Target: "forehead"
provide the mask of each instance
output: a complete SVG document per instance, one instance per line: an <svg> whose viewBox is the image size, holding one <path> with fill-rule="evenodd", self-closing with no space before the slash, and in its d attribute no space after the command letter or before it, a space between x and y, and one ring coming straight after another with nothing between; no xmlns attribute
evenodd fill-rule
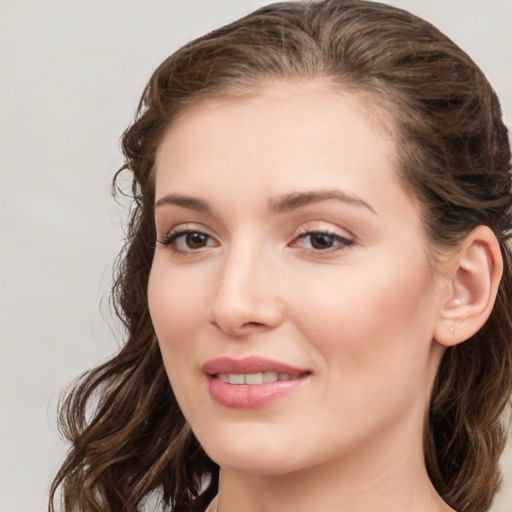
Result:
<svg viewBox="0 0 512 512"><path fill-rule="evenodd" d="M169 163L178 164L179 156L193 148L193 154L186 155L187 162L181 162L175 169L184 169L191 166L192 160L204 156L201 150L208 151L209 158L220 157L225 163L233 158L241 158L240 162L251 157L264 161L266 156L281 160L283 165L294 155L316 159L328 158L336 150L352 148L352 154L358 151L394 162L396 151L396 132L392 118L372 95L359 91L348 90L325 78L314 79L276 80L263 83L244 94L230 95L203 98L181 113L174 121L163 138L157 152L156 169L169 168ZM260 151L264 146L267 152Z"/></svg>

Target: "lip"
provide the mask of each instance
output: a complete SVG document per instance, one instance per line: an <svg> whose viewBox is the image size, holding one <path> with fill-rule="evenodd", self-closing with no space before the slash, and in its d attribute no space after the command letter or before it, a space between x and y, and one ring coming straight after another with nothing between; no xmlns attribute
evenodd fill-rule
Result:
<svg viewBox="0 0 512 512"><path fill-rule="evenodd" d="M207 362L203 365L202 369L207 378L209 393L213 400L226 407L236 409L254 409L266 407L284 398L304 385L309 379L311 372L306 369L297 368L278 361L257 357L249 357L242 359L234 359L227 357L220 357ZM217 378L217 374L250 374L272 372L287 374L295 378L290 380L248 385L244 384L231 384L224 382Z"/></svg>
<svg viewBox="0 0 512 512"><path fill-rule="evenodd" d="M291 366L281 362L255 356L239 359L235 359L228 357L220 357L209 361L204 364L202 368L204 373L211 376L221 373L234 374L245 374L267 372L286 373L295 376L308 372L308 370Z"/></svg>

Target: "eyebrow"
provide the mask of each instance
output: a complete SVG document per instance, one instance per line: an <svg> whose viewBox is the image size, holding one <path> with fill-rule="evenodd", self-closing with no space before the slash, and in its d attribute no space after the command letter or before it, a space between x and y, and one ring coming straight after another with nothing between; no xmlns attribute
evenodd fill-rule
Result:
<svg viewBox="0 0 512 512"><path fill-rule="evenodd" d="M367 202L356 196L340 190L320 190L318 191L298 192L278 196L269 202L269 208L272 213L276 214L280 214L289 212L311 204L329 200L335 200L352 205L361 206L376 214L376 212ZM159 199L156 203L156 207L167 205L174 205L193 210L206 213L213 213L211 206L204 200L195 197L176 194L169 194Z"/></svg>
<svg viewBox="0 0 512 512"><path fill-rule="evenodd" d="M339 190L320 190L318 191L313 191L293 193L279 196L270 201L270 210L274 213L284 213L312 204L329 200L337 200L349 204L363 207L376 214L376 211L366 202L362 199L349 193Z"/></svg>
<svg viewBox="0 0 512 512"><path fill-rule="evenodd" d="M212 210L209 204L205 201L201 199L189 196L184 196L176 194L170 194L161 198L156 202L155 206L158 207L165 205L174 205L193 210L201 212L212 213Z"/></svg>

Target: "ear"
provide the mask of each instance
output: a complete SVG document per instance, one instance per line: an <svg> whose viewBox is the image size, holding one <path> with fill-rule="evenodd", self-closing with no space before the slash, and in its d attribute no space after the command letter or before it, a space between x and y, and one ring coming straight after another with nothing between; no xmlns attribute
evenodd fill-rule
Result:
<svg viewBox="0 0 512 512"><path fill-rule="evenodd" d="M446 265L447 293L441 306L439 321L436 325L434 335L435 340L442 345L447 346L455 345L468 339L476 333L484 324L488 318L493 308L503 270L503 261L499 244L492 230L485 226L478 226L472 230L458 250L442 265Z"/></svg>

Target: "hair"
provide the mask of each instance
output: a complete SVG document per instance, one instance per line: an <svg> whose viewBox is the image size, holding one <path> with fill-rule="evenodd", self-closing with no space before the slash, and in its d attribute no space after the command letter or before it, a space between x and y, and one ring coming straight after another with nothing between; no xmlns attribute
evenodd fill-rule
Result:
<svg viewBox="0 0 512 512"><path fill-rule="evenodd" d="M153 171L156 151L168 127L181 115L204 98L245 94L274 79L327 79L343 90L365 93L393 117L397 140L397 172L412 195L417 198L430 246L437 251L457 247L472 229L481 224L489 227L498 239L504 260L504 271L493 311L483 328L469 340L446 350L437 375L424 432L425 464L434 487L450 506L467 512L488 511L500 482L498 461L507 438L503 413L510 402L512 386L512 257L507 241L511 225L511 162L510 147L497 96L477 65L449 39L430 24L405 11L382 4L356 0L328 0L317 2L288 2L270 5L185 45L159 65L144 90L134 122L122 136L122 148L126 161L120 171L132 171L132 203L125 247L117 260L112 295L114 310L126 327L126 342L116 357L81 377L60 406L61 432L73 445L51 488L49 511L53 511L59 489L65 511L138 511L147 498L156 495L163 510L171 507L175 512L203 510L217 492L219 467L202 450L181 413L168 380L148 310L147 286L155 244Z"/></svg>

